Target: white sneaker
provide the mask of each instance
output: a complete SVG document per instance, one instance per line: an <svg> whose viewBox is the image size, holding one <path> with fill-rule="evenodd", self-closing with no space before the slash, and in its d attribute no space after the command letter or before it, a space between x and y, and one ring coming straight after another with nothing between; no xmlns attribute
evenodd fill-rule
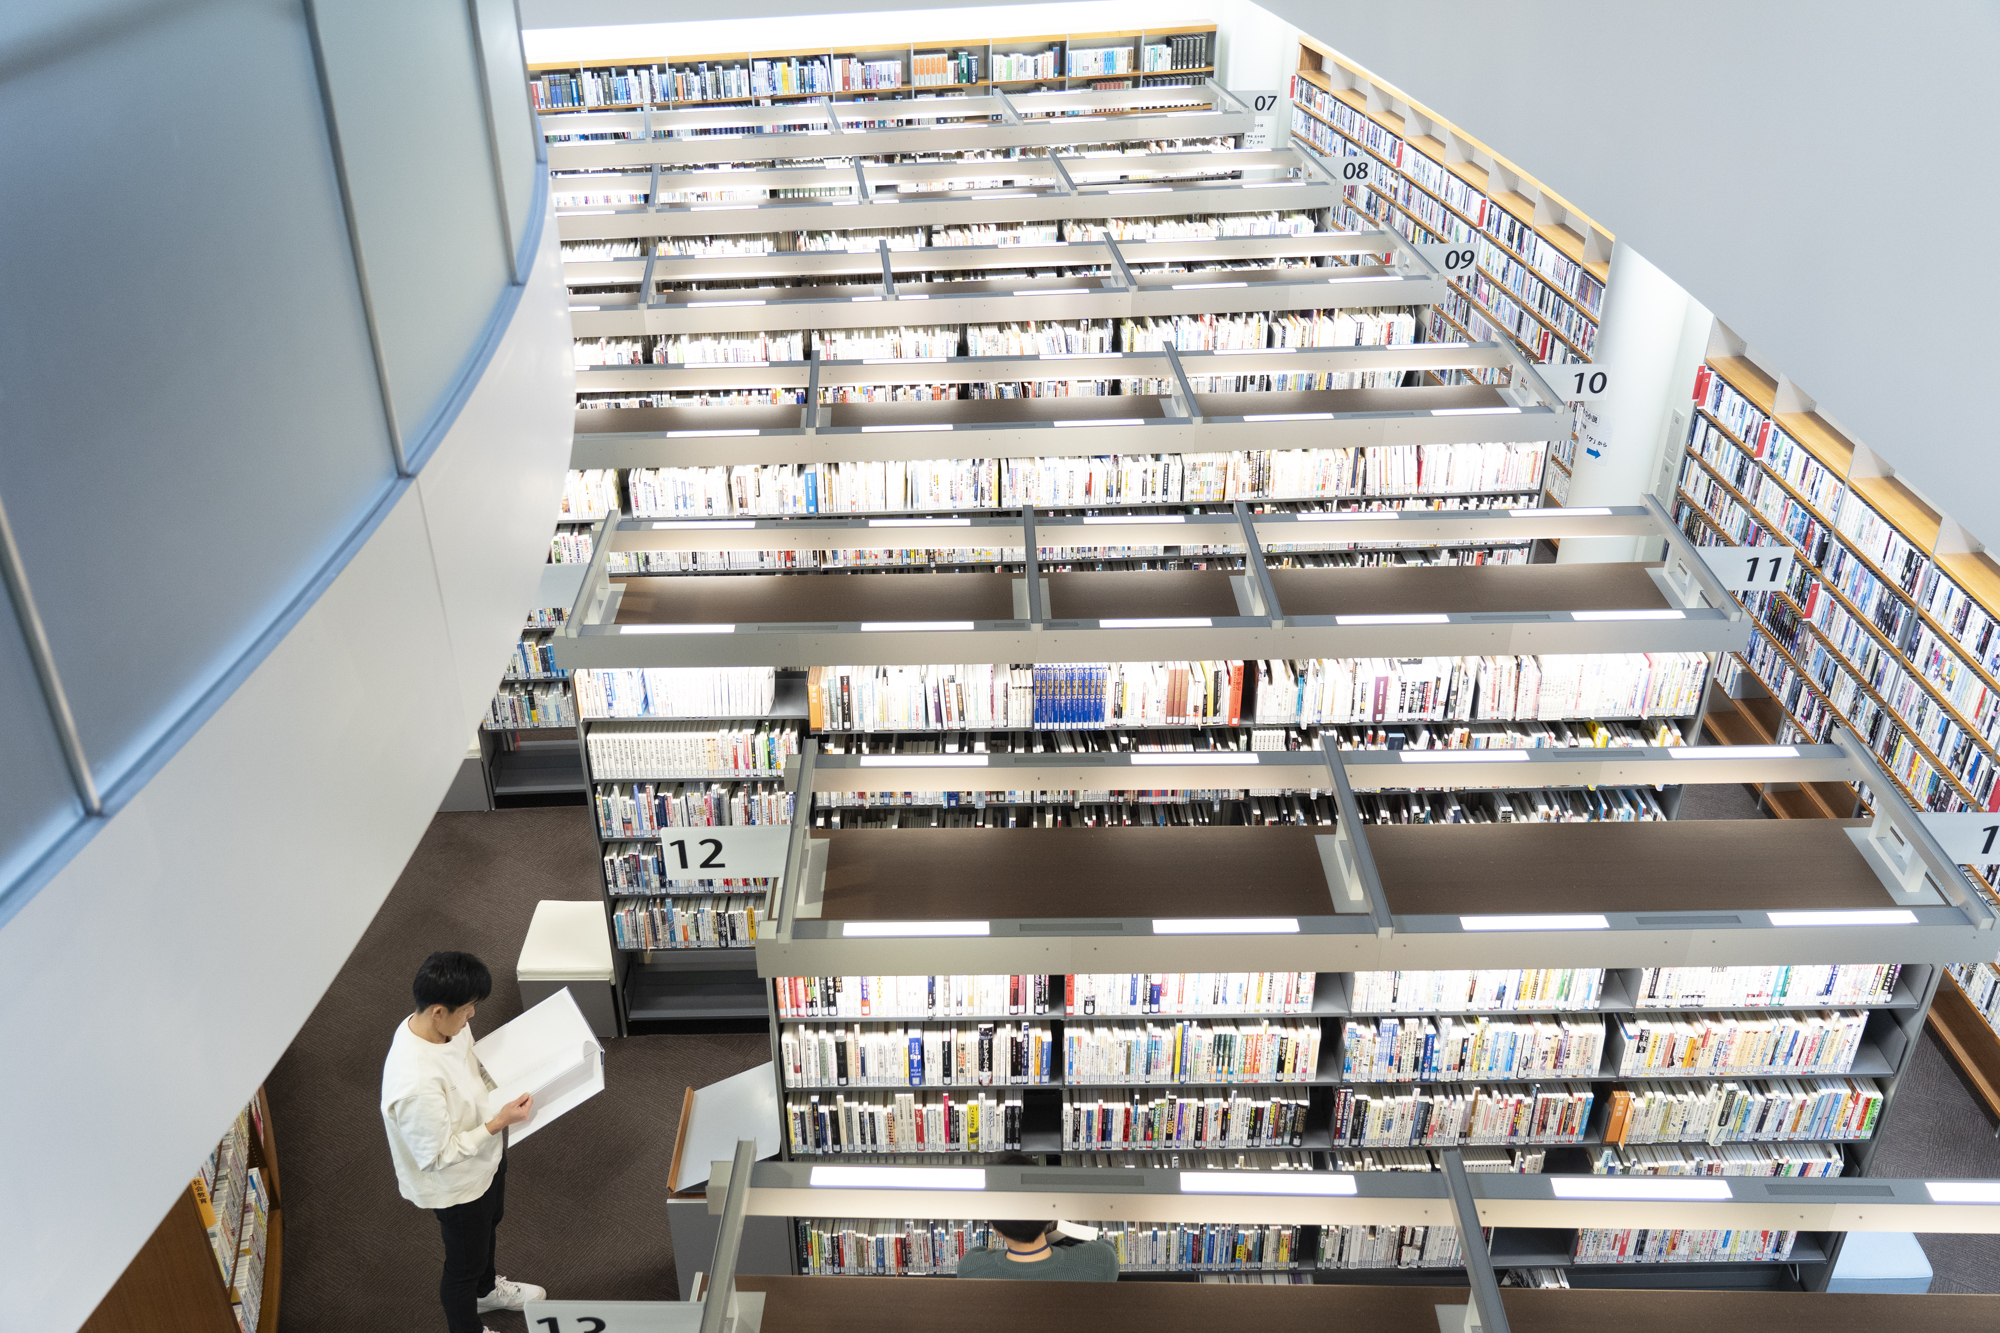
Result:
<svg viewBox="0 0 2000 1333"><path fill-rule="evenodd" d="M477 1300L477 1312L483 1313L501 1310L521 1311L526 1302L546 1299L546 1291L542 1287L512 1281L504 1276L498 1276L492 1293Z"/></svg>

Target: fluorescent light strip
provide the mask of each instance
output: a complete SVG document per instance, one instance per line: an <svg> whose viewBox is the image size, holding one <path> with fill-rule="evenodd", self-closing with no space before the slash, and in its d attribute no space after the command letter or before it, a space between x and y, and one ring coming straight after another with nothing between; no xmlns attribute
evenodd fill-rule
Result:
<svg viewBox="0 0 2000 1333"><path fill-rule="evenodd" d="M617 210L613 209L559 209L558 211L564 216L613 215Z"/></svg>
<svg viewBox="0 0 2000 1333"><path fill-rule="evenodd" d="M732 530L753 529L756 525L755 520L733 521L696 520L692 521L659 521L651 523L650 527L655 530Z"/></svg>
<svg viewBox="0 0 2000 1333"><path fill-rule="evenodd" d="M1901 909L1885 910L1842 910L1766 912L1770 924L1775 927L1838 926L1862 925L1869 926L1905 925L1917 924L1918 919L1913 912Z"/></svg>
<svg viewBox="0 0 2000 1333"><path fill-rule="evenodd" d="M685 303L687 308L742 307L747 306L764 306L767 302L762 299L751 299L749 300L699 301Z"/></svg>
<svg viewBox="0 0 2000 1333"><path fill-rule="evenodd" d="M1673 609L1627 609L1623 610L1580 610L1571 612L1573 619L1580 621L1657 621L1686 619L1685 611Z"/></svg>
<svg viewBox="0 0 2000 1333"><path fill-rule="evenodd" d="M868 521L868 527L970 527L972 519L959 517L957 518L875 518Z"/></svg>
<svg viewBox="0 0 2000 1333"><path fill-rule="evenodd" d="M1523 409L1511 406L1501 407L1488 406L1484 407L1438 409L1430 409L1431 416L1454 416L1519 414Z"/></svg>
<svg viewBox="0 0 2000 1333"><path fill-rule="evenodd" d="M1554 507L1531 507L1507 510L1508 516L1515 518L1536 518L1565 515L1580 516L1609 516L1613 511L1607 507L1578 507L1574 508Z"/></svg>
<svg viewBox="0 0 2000 1333"><path fill-rule="evenodd" d="M619 626L620 632L628 634L727 634L736 632L735 624L695 623L691 624L634 624Z"/></svg>
<svg viewBox="0 0 2000 1333"><path fill-rule="evenodd" d="M2000 1182L1988 1181L1927 1181L1924 1185L1934 1203L2000 1203Z"/></svg>
<svg viewBox="0 0 2000 1333"><path fill-rule="evenodd" d="M862 433L940 432L953 430L951 423L919 423L917 424L870 425L861 427Z"/></svg>
<svg viewBox="0 0 2000 1333"><path fill-rule="evenodd" d="M1336 624L1345 625L1389 625L1444 624L1450 622L1447 614L1367 614L1363 615L1336 615Z"/></svg>
<svg viewBox="0 0 2000 1333"><path fill-rule="evenodd" d="M573 305L569 308L574 312L587 312L598 311L603 308L598 305Z"/></svg>
<svg viewBox="0 0 2000 1333"><path fill-rule="evenodd" d="M1155 919L1152 923L1154 933L1167 935L1206 934L1297 934L1300 929L1297 918L1230 917L1226 918L1199 918Z"/></svg>
<svg viewBox="0 0 2000 1333"><path fill-rule="evenodd" d="M1232 288L1244 288L1249 284L1245 281L1222 281L1220 282L1192 283L1173 284L1173 290L1198 290Z"/></svg>
<svg viewBox="0 0 2000 1333"><path fill-rule="evenodd" d="M1082 521L1086 525L1184 524L1188 519L1183 515L1110 515L1108 516L1085 516Z"/></svg>
<svg viewBox="0 0 2000 1333"><path fill-rule="evenodd" d="M719 437L755 436L761 434L760 429L744 428L693 430L671 430L665 433L668 438Z"/></svg>
<svg viewBox="0 0 2000 1333"><path fill-rule="evenodd" d="M866 755L860 757L860 766L866 768L894 768L898 767L939 768L957 768L988 767L990 757L982 754L970 755L944 754L917 754L913 755Z"/></svg>
<svg viewBox="0 0 2000 1333"><path fill-rule="evenodd" d="M981 199L1001 199L1034 198L1039 196L1034 192L985 193L973 191L973 197Z"/></svg>
<svg viewBox="0 0 2000 1333"><path fill-rule="evenodd" d="M1795 746L1712 746L1669 747L1669 756L1674 759L1768 759L1799 758L1799 752Z"/></svg>
<svg viewBox="0 0 2000 1333"><path fill-rule="evenodd" d="M929 294L907 294L899 293L897 299L900 301L926 301L930 299ZM945 358L935 358L941 360Z"/></svg>
<svg viewBox="0 0 2000 1333"><path fill-rule="evenodd" d="M1149 752L1131 754L1131 766L1167 766L1184 765L1207 766L1236 765L1258 765L1261 761L1257 752L1226 751L1222 752Z"/></svg>
<svg viewBox="0 0 2000 1333"><path fill-rule="evenodd" d="M1110 189L1105 193L1112 194L1130 194L1160 192L1170 192L1170 187L1123 187Z"/></svg>
<svg viewBox="0 0 2000 1333"><path fill-rule="evenodd" d="M938 1168L813 1166L810 1173L809 1186L815 1188L856 1188L985 1190L985 1172L983 1168Z"/></svg>
<svg viewBox="0 0 2000 1333"><path fill-rule="evenodd" d="M866 295L864 296L857 296L850 298L852 302L856 303L873 302L878 302L884 299L881 295Z"/></svg>
<svg viewBox="0 0 2000 1333"><path fill-rule="evenodd" d="M1326 282L1330 284L1379 281L1388 281L1401 280L1400 278L1388 275L1357 275L1327 278Z"/></svg>
<svg viewBox="0 0 2000 1333"><path fill-rule="evenodd" d="M1014 290L1011 294L1017 296L1030 296L1064 294L1085 294L1096 289L1088 288L1065 288L1061 289L1022 289Z"/></svg>
<svg viewBox="0 0 2000 1333"><path fill-rule="evenodd" d="M1550 1179L1552 1193L1559 1199L1596 1200L1669 1200L1673 1201L1726 1200L1731 1198L1730 1187L1726 1179L1694 1179L1663 1177L1557 1176Z"/></svg>
<svg viewBox="0 0 2000 1333"><path fill-rule="evenodd" d="M1247 415L1242 419L1246 422L1270 422L1316 420L1330 420L1334 414L1326 412L1314 412L1310 413L1291 413Z"/></svg>
<svg viewBox="0 0 2000 1333"><path fill-rule="evenodd" d="M842 923L842 937L911 937L990 936L990 922L982 921L851 921Z"/></svg>
<svg viewBox="0 0 2000 1333"><path fill-rule="evenodd" d="M1207 617L1130 618L1100 619L1097 623L1101 629L1173 628L1212 627L1212 619Z"/></svg>
<svg viewBox="0 0 2000 1333"><path fill-rule="evenodd" d="M697 205L691 206L690 211L736 211L756 209L761 205L752 203L744 204L706 205Z"/></svg>
<svg viewBox="0 0 2000 1333"><path fill-rule="evenodd" d="M1334 1175L1298 1172L1213 1171L1191 1172L1183 1171L1179 1175L1179 1188L1183 1194L1241 1194L1319 1196L1352 1196L1358 1192L1354 1176L1347 1174Z"/></svg>
<svg viewBox="0 0 2000 1333"><path fill-rule="evenodd" d="M1556 914L1508 916L1486 915L1460 917L1461 929L1468 931L1543 931L1609 929L1609 922L1604 916L1596 914Z"/></svg>
<svg viewBox="0 0 2000 1333"><path fill-rule="evenodd" d="M1261 347L1259 348L1230 348L1216 349L1208 354L1220 356L1277 354L1314 349Z"/></svg>
<svg viewBox="0 0 2000 1333"><path fill-rule="evenodd" d="M1281 182L1257 182L1241 183L1239 188L1246 189L1277 188L1302 188L1306 183L1302 181L1283 181Z"/></svg>
<svg viewBox="0 0 2000 1333"><path fill-rule="evenodd" d="M1323 513L1301 513L1296 516L1298 522L1361 521L1372 520L1399 520L1403 511L1394 510L1376 512L1363 511Z"/></svg>
<svg viewBox="0 0 2000 1333"><path fill-rule="evenodd" d="M892 365L922 363L937 363L946 361L951 358L944 356L919 356L909 357L863 358L862 365Z"/></svg>
<svg viewBox="0 0 2000 1333"><path fill-rule="evenodd" d="M1144 420L1139 418L1108 418L1106 419L1068 419L1058 420L1053 423L1056 428L1075 427L1122 426L1135 426L1144 424Z"/></svg>
<svg viewBox="0 0 2000 1333"><path fill-rule="evenodd" d="M1405 750L1398 752L1401 763L1436 764L1506 762L1527 762L1531 759L1527 751L1502 749L1484 750Z"/></svg>
<svg viewBox="0 0 2000 1333"><path fill-rule="evenodd" d="M974 629L974 621L960 621L862 622L860 627L863 632L914 632L937 631L969 631Z"/></svg>

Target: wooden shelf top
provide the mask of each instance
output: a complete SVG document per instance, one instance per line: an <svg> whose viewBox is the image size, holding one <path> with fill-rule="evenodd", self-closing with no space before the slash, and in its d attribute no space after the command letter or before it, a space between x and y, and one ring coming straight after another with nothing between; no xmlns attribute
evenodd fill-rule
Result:
<svg viewBox="0 0 2000 1333"><path fill-rule="evenodd" d="M1983 605L1990 613L2000 616L2000 565L1991 556L1982 552L1945 554L1936 557L1937 563L1969 594Z"/></svg>
<svg viewBox="0 0 2000 1333"><path fill-rule="evenodd" d="M1856 447L1816 413L1785 413L1775 415L1774 420L1781 429L1839 477L1846 478Z"/></svg>
<svg viewBox="0 0 2000 1333"><path fill-rule="evenodd" d="M1430 566L1305 569L1273 569L1269 571L1281 607L1287 616L1381 614L1415 611L1447 613L1659 609L1669 606L1642 564Z"/></svg>
<svg viewBox="0 0 2000 1333"><path fill-rule="evenodd" d="M1941 526L1941 516L1895 478L1882 476L1860 477L1850 476L1848 480L1852 490L1880 513L1907 538L1926 554L1935 546Z"/></svg>
<svg viewBox="0 0 2000 1333"><path fill-rule="evenodd" d="M822 910L825 919L1069 918L1084 914L1214 916L1223 904L1227 915L1258 916L1328 915L1329 894L1312 827L1215 826L1199 828L1146 828L814 830L831 842Z"/></svg>
<svg viewBox="0 0 2000 1333"><path fill-rule="evenodd" d="M1706 364L1766 415L1772 415L1775 409L1776 381L1745 357L1709 357Z"/></svg>
<svg viewBox="0 0 2000 1333"><path fill-rule="evenodd" d="M1051 1333L1094 1333L1108 1326L1184 1329L1247 1326L1273 1333L1318 1333L1326 1328L1362 1327L1373 1333L1437 1333L1437 1306L1465 1306L1466 1287L1342 1284L1334 1273L1320 1272L1312 1285L1280 1285L1141 1282L1077 1283L1014 1281L981 1284L973 1296L957 1278L738 1276L738 1290L766 1293L764 1327L771 1333L922 1333L946 1323L961 1333L1010 1333L1027 1326ZM1617 1326L1643 1333L1692 1327L1760 1329L1760 1333L1821 1333L1828 1328L1867 1328L1882 1333L1987 1333L2000 1322L2000 1294L1959 1294L1922 1296L1801 1292L1502 1288L1501 1297L1512 1325L1540 1333L1598 1333Z"/></svg>
<svg viewBox="0 0 2000 1333"><path fill-rule="evenodd" d="M1881 882L1844 832L1862 821L1767 822L1726 820L1617 823L1369 826L1367 835L1392 913L1403 915L1453 915L1471 912L1544 913L1882 908L1893 903Z"/></svg>

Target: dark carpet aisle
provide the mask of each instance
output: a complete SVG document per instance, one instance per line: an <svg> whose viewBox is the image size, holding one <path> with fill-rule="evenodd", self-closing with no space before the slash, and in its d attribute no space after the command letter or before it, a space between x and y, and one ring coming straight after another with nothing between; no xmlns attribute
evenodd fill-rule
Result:
<svg viewBox="0 0 2000 1333"><path fill-rule="evenodd" d="M521 1012L513 966L537 900L594 898L596 851L586 809L571 807L438 815L381 910L269 1080L285 1220L280 1333L443 1328L436 1293L442 1254L435 1219L399 1197L378 1106L381 1065L395 1025L410 1013L409 981L427 953L448 947L476 952L495 973L495 992L473 1020L477 1036ZM666 1172L685 1086L702 1086L768 1060L769 1042L763 1035L644 1036L612 1042L606 1053L607 1090L509 1154L507 1217L501 1229L500 1272L546 1286L553 1296L673 1300L677 1295L665 1210ZM519 1314L485 1316L494 1333L523 1333Z"/></svg>

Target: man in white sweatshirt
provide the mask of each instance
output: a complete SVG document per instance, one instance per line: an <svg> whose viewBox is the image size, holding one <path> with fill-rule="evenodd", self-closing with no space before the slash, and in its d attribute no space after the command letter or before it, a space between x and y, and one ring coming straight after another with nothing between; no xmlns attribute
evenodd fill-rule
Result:
<svg viewBox="0 0 2000 1333"><path fill-rule="evenodd" d="M502 1106L489 1120L483 1112L490 1092L473 1052L469 1021L492 987L490 972L477 956L461 952L436 952L424 961L412 985L416 1011L398 1023L383 1070L381 1108L402 1195L416 1205L437 1212L446 1257L440 1291L449 1333L483 1333L482 1312L517 1309L546 1295L542 1288L511 1281L495 1273L495 1237L503 1210L505 1175L505 1128L530 1117L532 1098L528 1094Z"/></svg>

